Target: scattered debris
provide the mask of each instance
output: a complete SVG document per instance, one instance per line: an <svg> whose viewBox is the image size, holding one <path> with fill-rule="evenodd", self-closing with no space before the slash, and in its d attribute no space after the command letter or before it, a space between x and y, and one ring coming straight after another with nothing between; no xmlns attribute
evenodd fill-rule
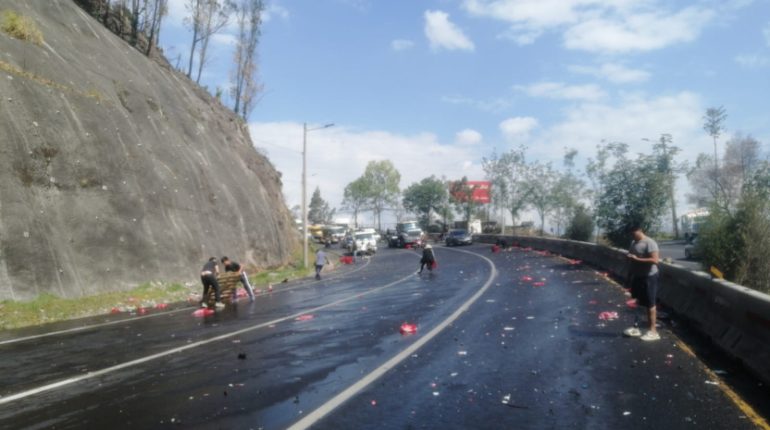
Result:
<svg viewBox="0 0 770 430"><path fill-rule="evenodd" d="M198 309L192 313L193 316L198 317L205 317L210 316L215 314L215 312L213 309L205 308L200 308L202 309Z"/></svg>
<svg viewBox="0 0 770 430"><path fill-rule="evenodd" d="M599 319L605 321L610 321L615 320L619 318L618 313L614 311L603 311L605 312L601 312L598 316Z"/></svg>

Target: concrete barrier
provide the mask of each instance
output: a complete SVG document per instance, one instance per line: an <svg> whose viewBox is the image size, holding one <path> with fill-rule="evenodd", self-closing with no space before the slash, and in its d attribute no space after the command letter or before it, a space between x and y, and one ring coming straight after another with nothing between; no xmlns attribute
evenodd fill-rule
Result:
<svg viewBox="0 0 770 430"><path fill-rule="evenodd" d="M693 271L674 264L660 263L661 283L658 300L678 315L690 321L693 327L710 338L719 348L741 361L766 384L770 384L770 310L770 295L722 280L714 279L704 272ZM609 272L622 280L626 279L628 271L627 251L589 243L547 238L522 236L477 235L475 241L485 243L494 243L501 238L511 245L529 247L580 260Z"/></svg>

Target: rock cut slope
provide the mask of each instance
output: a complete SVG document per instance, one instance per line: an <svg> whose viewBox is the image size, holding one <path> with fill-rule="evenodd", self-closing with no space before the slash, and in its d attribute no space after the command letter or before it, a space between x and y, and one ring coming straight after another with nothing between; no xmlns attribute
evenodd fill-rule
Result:
<svg viewBox="0 0 770 430"><path fill-rule="evenodd" d="M43 41L40 45L12 38L0 31L0 299L27 299L44 292L70 297L123 288L154 280L175 281L196 279L200 264L209 256L231 255L244 263L260 267L287 262L297 237L281 191L280 173L252 145L246 124L181 74L148 59L89 16L71 0L22 1L0 0L0 11L11 10L32 20L42 32Z"/></svg>

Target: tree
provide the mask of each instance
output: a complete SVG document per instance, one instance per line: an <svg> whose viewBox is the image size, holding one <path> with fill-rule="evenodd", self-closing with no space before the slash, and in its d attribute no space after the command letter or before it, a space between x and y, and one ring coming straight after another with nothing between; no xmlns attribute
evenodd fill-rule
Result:
<svg viewBox="0 0 770 430"><path fill-rule="evenodd" d="M150 0L151 6L146 9L150 12L146 21L146 24L149 28L148 40L145 55L150 56L153 48L157 47L162 23L162 18L168 13L168 0Z"/></svg>
<svg viewBox="0 0 770 430"><path fill-rule="evenodd" d="M725 148L724 161L720 167L718 172L713 169L713 161L710 155L704 154L699 154L694 167L686 174L693 192L687 198L693 203L701 207L714 207L732 214L740 200L743 187L753 175L760 163L760 144L754 137L737 134L728 141ZM718 182L714 180L715 176L719 178Z"/></svg>
<svg viewBox="0 0 770 430"><path fill-rule="evenodd" d="M567 228L566 233L567 238L572 240L588 242L593 234L594 226L594 221L588 209L582 204L578 204L573 212L573 215Z"/></svg>
<svg viewBox="0 0 770 430"><path fill-rule="evenodd" d="M231 74L231 93L234 103L233 111L246 121L256 99L257 93L261 91L262 86L258 83L257 76L256 51L261 32L262 14L265 5L262 0L239 0L234 9L238 28L238 36L234 56L234 68Z"/></svg>
<svg viewBox="0 0 770 430"><path fill-rule="evenodd" d="M456 209L463 217L466 222L470 223L472 215L479 204L472 198L473 188L468 183L467 177L463 177L461 180L451 182L449 186L449 191L450 201L454 204Z"/></svg>
<svg viewBox="0 0 770 430"><path fill-rule="evenodd" d="M192 79L193 60L197 51L198 66L197 75L195 81L199 84L203 68L207 61L208 45L212 36L222 30L227 24L232 8L232 4L230 0L187 0L186 8L190 14L185 20L192 32L192 39L187 76Z"/></svg>
<svg viewBox="0 0 770 430"><path fill-rule="evenodd" d="M634 161L627 157L628 145L621 143L611 143L599 147L597 160L589 162L589 170L600 186L596 198L596 214L598 225L604 229L604 234L614 246L625 248L631 242L629 229L633 226L640 226L643 230L652 234L656 229L660 218L667 202L667 179L658 169L658 160L652 155L639 154Z"/></svg>
<svg viewBox="0 0 770 430"><path fill-rule="evenodd" d="M676 155L681 151L677 146L671 146L672 138L671 134L662 134L658 143L653 146L653 150L658 162L658 171L665 177L668 196L668 203L671 209L672 223L675 238L680 238L679 232L678 219L676 211L675 186L676 181L679 174L686 171L687 167L686 163L677 163L675 160Z"/></svg>
<svg viewBox="0 0 770 430"><path fill-rule="evenodd" d="M580 200L584 195L585 183L574 173L575 159L578 153L576 149L567 149L565 153L563 162L565 170L562 172L556 172L557 179L552 188L551 194L553 199L552 220L556 225L556 235L561 237L562 231L562 226L566 226L571 220L578 205Z"/></svg>
<svg viewBox="0 0 770 430"><path fill-rule="evenodd" d="M373 210L378 222L378 229L381 229L381 213L390 206L394 206L398 204L398 197L400 192L399 185L401 175L395 168L391 161L387 160L369 162L362 177L368 190L368 206Z"/></svg>
<svg viewBox="0 0 770 430"><path fill-rule="evenodd" d="M336 211L331 209L326 201L321 196L319 186L314 191L309 204L308 217L309 222L313 224L324 224L330 222Z"/></svg>
<svg viewBox="0 0 770 430"><path fill-rule="evenodd" d="M504 206L508 211L514 224L521 211L525 210L528 205L528 198L532 191L527 180L529 167L525 161L525 148L521 147L502 154L498 157L494 152L490 158L483 158L482 165L488 178L492 183L492 197L497 205Z"/></svg>
<svg viewBox="0 0 770 430"><path fill-rule="evenodd" d="M557 203L556 190L560 181L558 173L554 171L550 163L545 164L539 163L535 163L530 166L529 173L526 182L526 186L530 191L528 201L538 214L540 221L540 234L544 235L544 228L545 218L556 209Z"/></svg>
<svg viewBox="0 0 770 430"><path fill-rule="evenodd" d="M719 189L719 168L717 146L717 139L725 129L724 126L727 116L725 108L721 106L717 108L708 108L703 118L704 122L703 127L706 132L713 138L714 150L713 166L714 174L713 178L715 186L715 189Z"/></svg>
<svg viewBox="0 0 770 430"><path fill-rule="evenodd" d="M402 202L405 209L411 212L418 214L422 226L426 231L430 223L432 212L439 213L444 206L446 206L448 194L444 182L434 176L422 179L419 183L414 183L404 190Z"/></svg>
<svg viewBox="0 0 770 430"><path fill-rule="evenodd" d="M369 199L370 193L367 182L363 178L359 178L345 186L344 192L343 207L353 212L354 222L354 226L358 227L357 217L359 213L367 207L367 203Z"/></svg>

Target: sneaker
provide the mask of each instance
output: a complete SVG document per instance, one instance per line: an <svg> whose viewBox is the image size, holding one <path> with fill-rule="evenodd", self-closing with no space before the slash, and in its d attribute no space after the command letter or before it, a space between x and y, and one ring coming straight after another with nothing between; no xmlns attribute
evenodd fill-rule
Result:
<svg viewBox="0 0 770 430"><path fill-rule="evenodd" d="M201 308L208 308L208 307L207 303L203 302L200 305Z"/></svg>
<svg viewBox="0 0 770 430"><path fill-rule="evenodd" d="M215 308L217 309L221 309L225 308L225 304L221 302L216 302L215 304Z"/></svg>
<svg viewBox="0 0 770 430"><path fill-rule="evenodd" d="M642 335L641 331L637 328L635 327L631 327L623 331L623 334L628 337L641 337Z"/></svg>
<svg viewBox="0 0 770 430"><path fill-rule="evenodd" d="M649 331L639 338L644 341L655 341L660 340L660 335L656 332Z"/></svg>

